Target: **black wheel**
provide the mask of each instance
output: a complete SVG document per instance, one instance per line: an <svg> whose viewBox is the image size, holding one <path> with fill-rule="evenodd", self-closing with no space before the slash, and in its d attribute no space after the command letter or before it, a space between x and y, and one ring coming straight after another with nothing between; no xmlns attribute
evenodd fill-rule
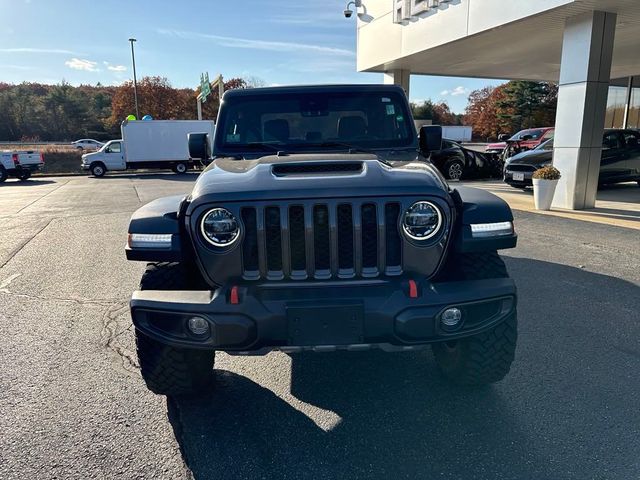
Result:
<svg viewBox="0 0 640 480"><path fill-rule="evenodd" d="M5 169L5 168L0 165L0 183L5 182L8 177L8 175Z"/></svg>
<svg viewBox="0 0 640 480"><path fill-rule="evenodd" d="M157 394L171 396L195 394L204 389L211 384L215 352L206 350L199 350L184 348L177 348L165 345L136 330L136 336L137 354L141 369L142 376L149 390ZM192 284L189 280L186 270L180 263L163 263L148 264L146 271L141 278L140 290L188 290Z"/></svg>
<svg viewBox="0 0 640 480"><path fill-rule="evenodd" d="M511 316L490 330L467 338L448 342L434 343L432 347L436 362L440 370L445 377L454 383L468 385L482 385L497 382L506 376L514 359L517 340L517 318L515 311ZM494 278L507 278L508 274L504 263L497 253L460 254L448 262L447 269L454 268L453 274L449 276L449 280L478 280Z"/></svg>
<svg viewBox="0 0 640 480"><path fill-rule="evenodd" d="M178 174L183 174L187 172L188 168L187 164L182 162L178 163L173 166L173 171Z"/></svg>
<svg viewBox="0 0 640 480"><path fill-rule="evenodd" d="M459 159L456 158L449 160L445 163L444 168L444 173L446 178L450 180L459 180L462 178L464 170L464 163Z"/></svg>
<svg viewBox="0 0 640 480"><path fill-rule="evenodd" d="M25 181L29 179L31 176L31 171L27 170L20 172L19 176L18 174L18 179L21 181Z"/></svg>
<svg viewBox="0 0 640 480"><path fill-rule="evenodd" d="M90 170L93 176L96 177L101 177L105 175L106 171L106 167L102 163L98 162L98 163L93 164L90 166Z"/></svg>

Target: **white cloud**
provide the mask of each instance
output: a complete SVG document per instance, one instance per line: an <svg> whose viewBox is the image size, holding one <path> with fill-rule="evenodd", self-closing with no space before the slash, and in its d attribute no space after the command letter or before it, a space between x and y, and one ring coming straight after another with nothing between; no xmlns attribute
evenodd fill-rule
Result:
<svg viewBox="0 0 640 480"><path fill-rule="evenodd" d="M444 90L439 94L442 96L453 96L468 95L470 92L470 90L462 86L458 86L451 90Z"/></svg>
<svg viewBox="0 0 640 480"><path fill-rule="evenodd" d="M211 40L221 46L232 48L237 48L274 51L282 52L317 53L349 57L354 57L355 53L351 50L320 45L300 43L249 39L237 37L232 37L201 33L168 29L157 29L158 34L169 36L192 40Z"/></svg>
<svg viewBox="0 0 640 480"><path fill-rule="evenodd" d="M84 59L73 58L70 60L65 61L65 65L66 65L70 68L77 70L81 70L93 72L101 71L96 67L97 62L92 61Z"/></svg>
<svg viewBox="0 0 640 480"><path fill-rule="evenodd" d="M19 48L0 48L0 53L37 53L54 54L58 54L77 55L78 53L73 51L62 49L54 49L32 48L23 47Z"/></svg>
<svg viewBox="0 0 640 480"><path fill-rule="evenodd" d="M106 67L108 70L116 72L124 72L128 69L125 66L121 65L110 65Z"/></svg>

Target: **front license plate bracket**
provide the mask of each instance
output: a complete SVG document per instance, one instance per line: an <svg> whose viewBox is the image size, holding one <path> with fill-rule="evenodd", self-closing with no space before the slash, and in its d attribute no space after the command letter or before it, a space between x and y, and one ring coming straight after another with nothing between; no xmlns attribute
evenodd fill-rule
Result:
<svg viewBox="0 0 640 480"><path fill-rule="evenodd" d="M348 305L313 306L287 306L287 311L289 346L338 345L347 345L364 343L363 323L364 313L362 304L350 304Z"/></svg>

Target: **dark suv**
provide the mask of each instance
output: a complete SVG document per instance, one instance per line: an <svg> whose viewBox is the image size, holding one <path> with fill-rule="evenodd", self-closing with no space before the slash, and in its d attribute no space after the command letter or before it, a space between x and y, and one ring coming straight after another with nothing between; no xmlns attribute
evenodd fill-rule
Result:
<svg viewBox="0 0 640 480"><path fill-rule="evenodd" d="M503 201L486 191L463 187L452 189L428 160L429 152L441 149L441 128L423 127L418 138L403 89L393 86L339 86L287 87L228 91L224 96L213 139L198 133L189 135L190 156L212 162L196 181L190 196L159 199L139 209L130 220L127 259L150 262L130 303L141 370L148 387L158 394L176 395L198 391L211 381L215 350L236 354L264 354L273 350L285 352L383 349L389 351L408 351L432 345L439 368L451 381L467 384L495 383L508 373L516 347L516 289L497 250L516 247L512 213Z"/></svg>
<svg viewBox="0 0 640 480"><path fill-rule="evenodd" d="M606 129L603 135L602 153L598 181L598 185L612 184L621 182L636 181L640 184L640 133L634 130ZM534 171L544 166L552 163L554 140L550 139L532 150L526 151L507 159L504 169L504 181L515 188L525 188L533 186L532 177Z"/></svg>

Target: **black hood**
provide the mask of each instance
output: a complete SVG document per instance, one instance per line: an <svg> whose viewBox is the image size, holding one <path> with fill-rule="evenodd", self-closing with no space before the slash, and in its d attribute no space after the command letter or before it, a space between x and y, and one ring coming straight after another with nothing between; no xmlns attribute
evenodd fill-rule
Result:
<svg viewBox="0 0 640 480"><path fill-rule="evenodd" d="M536 166L546 164L552 162L552 156L553 152L550 150L528 150L520 153L512 157L508 164L509 165L515 164Z"/></svg>
<svg viewBox="0 0 640 480"><path fill-rule="evenodd" d="M409 161L395 161L385 164L371 154L297 154L282 156L272 155L253 160L241 160L229 158L218 158L200 175L193 189L191 199L193 205L205 202L318 198L336 198L402 195L421 195L447 197L447 183L429 161L416 159Z"/></svg>

